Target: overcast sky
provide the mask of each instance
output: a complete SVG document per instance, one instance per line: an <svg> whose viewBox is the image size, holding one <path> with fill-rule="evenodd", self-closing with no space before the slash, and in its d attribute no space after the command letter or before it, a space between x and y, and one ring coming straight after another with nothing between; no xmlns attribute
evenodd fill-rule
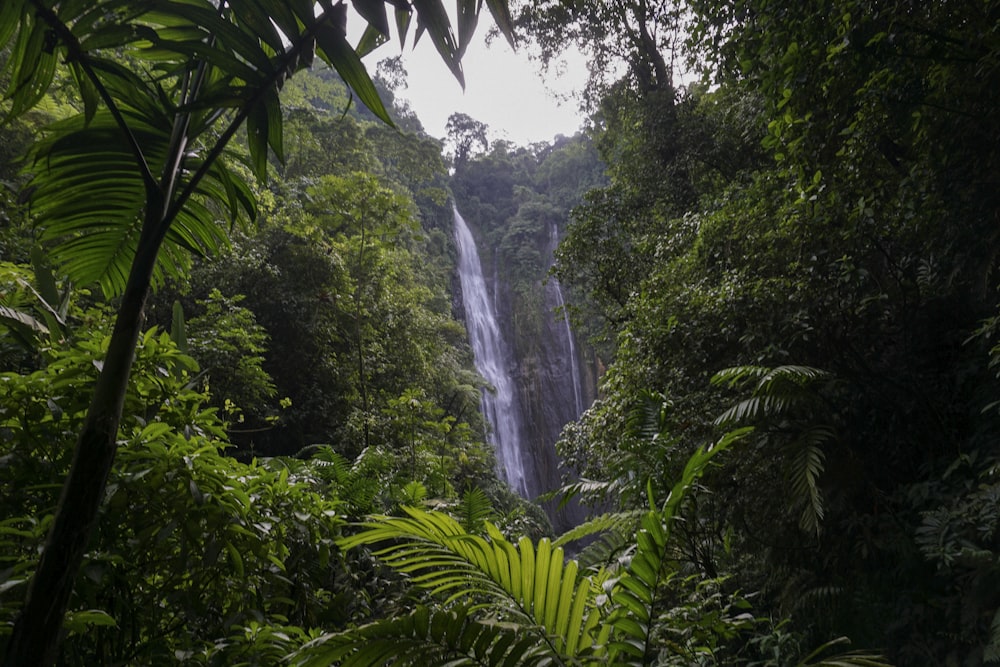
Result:
<svg viewBox="0 0 1000 667"><path fill-rule="evenodd" d="M490 18L484 16L474 42L469 47L463 61L466 83L465 93L425 35L414 50L410 40L402 54L407 75L407 89L396 92L399 97L408 100L430 136L445 137L445 125L450 113L461 112L489 126L493 138L505 138L519 145L542 141L549 142L558 134L571 135L581 128L583 122L576 99L558 99L582 88L588 74L582 57L566 62L565 72L558 77L550 74L543 78L536 63L532 63L521 47L515 54L503 38L496 38L487 48L484 35ZM365 58L366 65L373 75L377 61L400 54L397 42L382 46Z"/></svg>

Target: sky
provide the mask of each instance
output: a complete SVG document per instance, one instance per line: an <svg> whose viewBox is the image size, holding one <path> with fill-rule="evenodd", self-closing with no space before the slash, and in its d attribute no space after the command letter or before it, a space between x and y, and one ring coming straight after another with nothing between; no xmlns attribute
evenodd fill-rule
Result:
<svg viewBox="0 0 1000 667"><path fill-rule="evenodd" d="M461 112L487 125L492 139L503 138L522 146L536 142L550 142L559 134L572 135L582 127L583 120L577 100L566 97L582 89L587 77L586 64L582 56L567 57L559 77L550 73L543 78L538 64L530 61L524 46L515 53L503 38L497 37L488 47L484 40L490 17L484 15L480 28L462 60L466 83L465 92L437 53L426 34L414 49L410 40L402 53L404 67L408 73L407 88L397 91L397 97L408 100L429 135L444 139L447 119L453 112ZM397 41L378 48L365 59L366 66L373 74L377 62L400 54Z"/></svg>

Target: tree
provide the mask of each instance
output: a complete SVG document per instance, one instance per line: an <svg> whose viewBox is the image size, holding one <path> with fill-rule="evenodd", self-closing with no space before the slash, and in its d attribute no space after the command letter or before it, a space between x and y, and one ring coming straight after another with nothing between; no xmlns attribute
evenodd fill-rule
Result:
<svg viewBox="0 0 1000 667"><path fill-rule="evenodd" d="M85 575L79 578L62 631L60 665L167 664L178 662L235 664L244 651L260 659L268 654L239 635L255 625L274 633L286 632L293 646L304 631L290 625L344 628L352 618L365 617L369 592L344 582L349 575L360 584L365 573L342 559L333 541L340 536L345 507L362 501L365 490L335 481L322 451L315 461L269 459L243 463L228 455L223 422L193 381L198 369L165 332L153 327L139 339L119 437L119 448L98 527L86 549ZM81 310L82 289L68 307L60 335L37 337L39 368L18 373L4 371L0 399L0 502L3 508L0 536L0 624L5 642L20 609L27 580L34 570L61 484L70 465L74 440L83 420L111 324L110 313Z"/></svg>
<svg viewBox="0 0 1000 667"><path fill-rule="evenodd" d="M744 367L749 376L798 364L823 368L832 380L800 384L793 375L755 387L747 401L779 407L791 390L810 400L757 416L760 429L707 483L717 485L681 534L693 564L731 570L743 588L760 591L774 609L811 631L833 628L865 644L885 646L901 664L987 661L1000 643L992 622L1000 595L992 583L994 546L956 567L951 559L968 535L987 469L996 464L997 384L977 329L996 313L997 195L988 178L998 160L997 45L989 36L1000 14L997 2L972 5L855 2L750 4L692 1L692 51L700 56L710 88L688 85L669 108L626 79L601 98L600 144L614 183L578 210L563 252L565 283L576 280L622 316L600 401L567 433L562 452L634 506L642 500L641 478L668 479L725 407L707 382L721 367ZM651 387L664 394L670 435L643 449L624 432L628 412ZM979 534L995 536L992 505L979 505Z"/></svg>
<svg viewBox="0 0 1000 667"><path fill-rule="evenodd" d="M489 147L489 142L487 136L487 125L465 114L456 112L449 116L446 126L449 140L454 145L454 163L457 168L461 167L473 154L473 150L478 146L479 150L486 151Z"/></svg>
<svg viewBox="0 0 1000 667"><path fill-rule="evenodd" d="M356 385L360 399L360 418L362 422L362 448L370 445L370 421L371 411L370 380L373 373L368 367L375 310L385 291L385 280L391 269L385 264L383 248L397 237L411 219L407 216L406 203L403 198L380 186L374 179L363 174L354 174L349 177L327 176L307 191L310 198L310 208L320 226L340 242L334 244L334 250L347 266L351 282L350 310L352 349L355 361Z"/></svg>
<svg viewBox="0 0 1000 667"><path fill-rule="evenodd" d="M252 192L222 157L239 128L247 126L248 165L259 179L266 176L269 148L281 159L282 146L279 92L284 81L318 54L337 69L361 100L387 122L388 118L356 53L345 38L346 5L324 2L319 16L309 1L244 3L166 2L136 5L118 0L66 5L37 0L12 0L0 6L0 44L13 44L5 69L11 73L9 118L23 115L44 97L61 62L65 62L83 102L82 113L54 125L48 138L34 146L34 195L44 240L56 243L52 256L79 282L99 281L107 294L122 294L116 323L48 540L6 653L5 664L49 664L56 658L57 634L86 544L92 532L114 456L125 391L150 285L183 268L186 251L211 252L226 242L215 221L217 204L223 205L233 219L254 209ZM457 43L440 5L423 5L418 17L446 62L460 78L459 55L469 39L479 3L466 3ZM366 49L390 33L384 3L366 4ZM488 4L501 29L511 37L505 4L496 0ZM401 41L409 21L401 21Z"/></svg>

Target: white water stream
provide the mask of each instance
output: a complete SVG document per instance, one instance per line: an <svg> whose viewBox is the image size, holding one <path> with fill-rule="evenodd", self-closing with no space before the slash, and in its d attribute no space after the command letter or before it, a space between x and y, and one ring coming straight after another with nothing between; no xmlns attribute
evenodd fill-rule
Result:
<svg viewBox="0 0 1000 667"><path fill-rule="evenodd" d="M477 249L471 232L456 208L454 213L456 245L458 249L459 273L467 326L477 371L493 386L494 391L483 390L481 402L483 414L492 427L489 439L495 449L501 474L509 485L526 498L529 494L526 471L520 447L521 414L514 395L514 383L507 368L503 342L495 315L495 308L487 290Z"/></svg>
<svg viewBox="0 0 1000 667"><path fill-rule="evenodd" d="M554 285L558 312L562 317L565 337L574 393L574 399L575 417L579 417L585 410L583 395L581 374L576 354L575 342L559 281L552 275L549 279ZM550 235L553 250L559 245L558 230L555 224L552 224Z"/></svg>

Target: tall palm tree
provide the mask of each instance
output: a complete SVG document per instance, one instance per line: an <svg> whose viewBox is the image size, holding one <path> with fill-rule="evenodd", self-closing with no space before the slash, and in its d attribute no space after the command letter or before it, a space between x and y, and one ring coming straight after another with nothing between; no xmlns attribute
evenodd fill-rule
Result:
<svg viewBox="0 0 1000 667"><path fill-rule="evenodd" d="M116 450L116 439L136 342L143 325L143 309L150 286L169 274L182 271L189 253L210 253L227 242L221 219L255 214L254 196L238 165L242 162L256 178L265 178L270 153L282 158L281 86L288 77L311 63L315 54L334 67L359 99L386 122L390 121L359 56L390 38L388 4L392 6L399 42L404 42L414 17L417 37L426 31L449 67L461 79L460 58L475 29L482 0L458 0L458 38L439 0L352 0L369 25L357 48L346 41L347 6L343 2L296 0L5 0L0 3L0 48L10 49L4 68L9 77L7 119L23 115L43 99L58 71L65 71L80 95L81 113L51 125L30 155L32 208L42 241L51 249L51 257L76 283L98 282L106 295L121 296L115 326L47 542L7 649L4 666L50 664L56 659L58 631L101 503ZM500 29L512 40L506 0L486 0ZM231 153L231 140L245 127L247 156Z"/></svg>

